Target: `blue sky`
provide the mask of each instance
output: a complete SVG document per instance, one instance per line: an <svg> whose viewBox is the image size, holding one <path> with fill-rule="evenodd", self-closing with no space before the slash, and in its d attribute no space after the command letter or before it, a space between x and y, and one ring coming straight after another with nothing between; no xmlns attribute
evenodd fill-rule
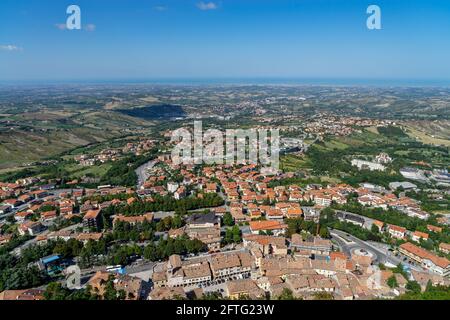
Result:
<svg viewBox="0 0 450 320"><path fill-rule="evenodd" d="M70 0L0 0L0 80L73 80L191 78L300 78L423 79L450 79L450 0L213 0ZM67 18L66 9L72 3L81 7L83 30L60 30ZM382 11L382 30L368 30L366 26L366 8L372 4L379 5Z"/></svg>

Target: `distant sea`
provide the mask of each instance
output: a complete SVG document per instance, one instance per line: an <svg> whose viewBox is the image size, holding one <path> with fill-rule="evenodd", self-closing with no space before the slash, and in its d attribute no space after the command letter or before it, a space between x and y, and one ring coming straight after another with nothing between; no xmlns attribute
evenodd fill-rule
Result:
<svg viewBox="0 0 450 320"><path fill-rule="evenodd" d="M0 85L47 85L70 84L137 84L170 85L190 85L194 86L209 85L292 85L335 86L358 86L391 87L450 87L450 79L447 80L443 79L438 80L432 79L375 79L341 78L154 78L144 79L79 79L71 80L67 79L57 80L48 80L0 81Z"/></svg>

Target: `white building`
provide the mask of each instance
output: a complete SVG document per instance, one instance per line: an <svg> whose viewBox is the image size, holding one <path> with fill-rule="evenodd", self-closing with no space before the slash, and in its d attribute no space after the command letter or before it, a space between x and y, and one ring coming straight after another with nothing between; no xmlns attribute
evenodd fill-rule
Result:
<svg viewBox="0 0 450 320"><path fill-rule="evenodd" d="M351 163L352 165L358 167L359 170L381 171L385 171L386 169L387 168L383 165L378 163L362 160L357 159L353 159Z"/></svg>

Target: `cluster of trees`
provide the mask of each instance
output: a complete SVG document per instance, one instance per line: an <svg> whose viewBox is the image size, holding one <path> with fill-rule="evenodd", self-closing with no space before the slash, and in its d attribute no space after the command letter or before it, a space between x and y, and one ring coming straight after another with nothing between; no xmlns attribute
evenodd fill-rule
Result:
<svg viewBox="0 0 450 320"><path fill-rule="evenodd" d="M69 172L64 168L66 164L74 161L72 160L66 161L62 159L58 159L58 163L54 164L41 164L36 166L32 168L28 168L0 175L0 180L6 182L14 182L20 179L36 176L44 176L47 178L59 179L64 180L69 176Z"/></svg>
<svg viewBox="0 0 450 320"><path fill-rule="evenodd" d="M399 138L404 137L408 137L408 136L401 128L393 126L388 126L384 127L378 127L377 130L379 133L388 137L394 137Z"/></svg>
<svg viewBox="0 0 450 320"><path fill-rule="evenodd" d="M155 158L159 149L154 148L145 155L138 156L134 155L124 158L118 161L113 162L111 167L101 179L100 184L107 184L119 186L130 186L128 187L135 186L138 178L135 171L138 167Z"/></svg>
<svg viewBox="0 0 450 320"><path fill-rule="evenodd" d="M394 268L389 270L393 271L393 275L388 278L386 282L389 287L392 288L398 288L399 286L396 276L396 274L400 274L403 278L408 279L409 277L405 270L404 269L402 264L400 263ZM406 288L409 290L417 290L417 286L419 293L421 289L420 286L417 282L413 281L408 281ZM381 270L387 270L386 266L383 264L379 264L380 271Z"/></svg>
<svg viewBox="0 0 450 320"><path fill-rule="evenodd" d="M77 224L82 222L82 218L76 215L69 219L68 219L60 217L57 218L52 225L50 225L48 229L52 232L60 230L68 227L72 225Z"/></svg>
<svg viewBox="0 0 450 320"><path fill-rule="evenodd" d="M46 250L38 253L27 249L24 256L18 257L14 256L8 252L0 254L0 291L16 289L22 289L40 286L46 281L47 277L43 272L39 271L37 267L28 264L33 261L35 256L42 257L39 255L45 254Z"/></svg>
<svg viewBox="0 0 450 320"><path fill-rule="evenodd" d="M172 218L171 216L170 216L160 220L156 225L156 231L160 232L167 231L171 229L176 229L181 228L184 224L184 222L182 218L178 215Z"/></svg>
<svg viewBox="0 0 450 320"><path fill-rule="evenodd" d="M420 201L422 210L429 212L450 210L450 196L447 195L445 198L441 200L429 199L428 194L425 192L417 192L411 191L406 193L407 196Z"/></svg>
<svg viewBox="0 0 450 320"><path fill-rule="evenodd" d="M104 286L104 293L102 298L105 300L109 300L113 301L118 300L125 300L126 298L126 292L123 290L117 290L115 287L114 280L114 276L112 275L111 274L106 282L101 284Z"/></svg>
<svg viewBox="0 0 450 320"><path fill-rule="evenodd" d="M294 177L290 178L287 178L270 181L268 185L269 188L273 188L279 186L287 186L294 185L305 186L308 184L322 184L320 178L311 178L307 179L300 177Z"/></svg>
<svg viewBox="0 0 450 320"><path fill-rule="evenodd" d="M396 279L395 275L393 275L387 279L387 285L391 288L396 288L398 287L398 283Z"/></svg>
<svg viewBox="0 0 450 320"><path fill-rule="evenodd" d="M154 202L148 202L136 201L130 205L120 208L120 211L125 215L129 215L129 216L142 214L146 212L157 212L159 211L170 212L174 211L179 214L186 214L188 210L193 210L221 206L224 204L224 199L217 194L213 193L214 194L203 194L202 197L189 197L175 201L171 196L160 197L162 196L154 196Z"/></svg>
<svg viewBox="0 0 450 320"><path fill-rule="evenodd" d="M352 169L350 174L347 176L342 178L343 182L344 182L352 186L357 187L360 183L367 182L382 186L387 188L391 182L400 181L404 180L402 176L398 174L392 174L387 172L379 171L362 170Z"/></svg>
<svg viewBox="0 0 450 320"><path fill-rule="evenodd" d="M0 246L0 255L3 255L8 253L32 238L32 237L28 235L20 236L14 233L11 240L7 243L3 245ZM4 227L7 228L6 224Z"/></svg>
<svg viewBox="0 0 450 320"><path fill-rule="evenodd" d="M305 231L313 235L318 235L323 238L329 238L330 234L328 228L325 224L321 225L319 229L319 234L317 234L318 224L312 221L306 221L301 218L296 218L294 219L287 219L286 222L288 227L287 229L286 236L291 237L293 234L302 232L300 231Z"/></svg>
<svg viewBox="0 0 450 320"><path fill-rule="evenodd" d="M108 250L107 248L110 240L110 236L108 233L104 238L97 241L90 240L85 244L80 253L79 258L79 265L82 267L88 267L93 265L99 262L103 262L98 258L106 255Z"/></svg>
<svg viewBox="0 0 450 320"><path fill-rule="evenodd" d="M434 286L429 282L424 292L421 292L420 287L417 283L408 284L407 286L408 292L398 297L397 299L402 300L450 300L450 286L445 286L437 285L439 286Z"/></svg>
<svg viewBox="0 0 450 320"><path fill-rule="evenodd" d="M118 221L115 225L113 229L112 236L114 240L131 241L137 242L142 241L151 240L154 238L155 224L147 221L133 225L126 222Z"/></svg>
<svg viewBox="0 0 450 320"><path fill-rule="evenodd" d="M208 248L204 243L197 239L192 240L186 237L188 236L183 236L175 239L170 238L166 240L163 239L159 241L157 245L152 243L145 247L143 253L144 258L151 261L157 261L165 259L169 257L174 254L183 255L192 253L196 254L200 252L206 252Z"/></svg>
<svg viewBox="0 0 450 320"><path fill-rule="evenodd" d="M338 174L341 172L347 172L351 170L351 165L343 159L345 154L342 150L331 150L329 151L320 149L313 145L308 152L308 157L310 158L310 162L312 166L313 172L316 174Z"/></svg>
<svg viewBox="0 0 450 320"><path fill-rule="evenodd" d="M231 214L232 213L226 212L223 217L223 223L225 226L229 226L230 227L235 225L235 223L234 219Z"/></svg>
<svg viewBox="0 0 450 320"><path fill-rule="evenodd" d="M70 290L62 286L62 284L57 282L52 282L48 284L44 293L44 298L47 300L57 301L80 300L84 301L91 300L97 300L98 296L92 293L92 290L90 286L86 286L86 288L78 290Z"/></svg>
<svg viewBox="0 0 450 320"><path fill-rule="evenodd" d="M231 228L227 228L225 234L223 241L225 244L238 243L242 242L242 233L239 227L240 226L235 225Z"/></svg>
<svg viewBox="0 0 450 320"><path fill-rule="evenodd" d="M111 246L108 251L108 255L106 260L108 264L117 265L126 265L143 255L143 247L139 246L136 244L130 245L116 244Z"/></svg>
<svg viewBox="0 0 450 320"><path fill-rule="evenodd" d="M297 298L296 298L293 293L293 291L287 288L284 288L280 295L276 296L275 299L278 300L302 300Z"/></svg>

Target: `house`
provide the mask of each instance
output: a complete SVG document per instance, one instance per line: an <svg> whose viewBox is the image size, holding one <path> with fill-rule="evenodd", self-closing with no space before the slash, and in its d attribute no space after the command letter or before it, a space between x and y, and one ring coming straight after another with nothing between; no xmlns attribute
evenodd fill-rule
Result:
<svg viewBox="0 0 450 320"><path fill-rule="evenodd" d="M217 184L215 183L211 183L206 185L206 189L205 192L208 193L216 193L218 189Z"/></svg>
<svg viewBox="0 0 450 320"><path fill-rule="evenodd" d="M443 286L450 286L450 279L433 273L425 272L421 272L413 270L411 270L411 274L413 279L420 284L421 288L422 291L426 290L426 288L429 282L434 286L440 285Z"/></svg>
<svg viewBox="0 0 450 320"><path fill-rule="evenodd" d="M393 237L399 239L404 239L407 230L405 228L394 225L389 224L387 229L389 234Z"/></svg>
<svg viewBox="0 0 450 320"><path fill-rule="evenodd" d="M347 222L362 227L364 226L365 222L364 218L361 217L354 214L349 213L342 211L336 211L336 217L341 221Z"/></svg>
<svg viewBox="0 0 450 320"><path fill-rule="evenodd" d="M416 232L413 232L411 237L413 241L418 242L420 242L421 239L426 240L429 238L429 235L426 233L418 231L414 231Z"/></svg>
<svg viewBox="0 0 450 320"><path fill-rule="evenodd" d="M167 188L168 192L173 193L174 193L178 190L179 186L179 184L174 182L168 182L167 184Z"/></svg>
<svg viewBox="0 0 450 320"><path fill-rule="evenodd" d="M258 247L261 251L263 255L271 255L271 254L275 255L286 256L287 254L287 250L286 239L283 237L277 237L262 235L250 234L246 234L243 238L244 247L248 247L252 245Z"/></svg>
<svg viewBox="0 0 450 320"><path fill-rule="evenodd" d="M106 287L108 281L112 281L114 288L117 292L125 292L125 300L138 300L146 298L144 295L145 292L143 282L141 279L127 275L111 274L103 271L99 271L87 282L91 287L93 292L97 294L101 297L103 297L105 293Z"/></svg>
<svg viewBox="0 0 450 320"><path fill-rule="evenodd" d="M57 218L57 211L53 210L53 211L42 212L41 215L41 220L44 221L51 221Z"/></svg>
<svg viewBox="0 0 450 320"><path fill-rule="evenodd" d="M249 215L251 219L258 219L262 217L262 214L260 209L248 209L248 215Z"/></svg>
<svg viewBox="0 0 450 320"><path fill-rule="evenodd" d="M208 260L202 259L182 262L180 256L174 255L170 257L167 266L166 280L167 279L166 285L169 287L185 287L198 286L206 283L212 280L212 272L209 265ZM157 279L160 286L161 284L161 280L165 280L159 275L157 275Z"/></svg>
<svg viewBox="0 0 450 320"><path fill-rule="evenodd" d="M376 226L377 227L379 232L382 232L383 231L384 223L384 222L377 220L373 220L372 224Z"/></svg>
<svg viewBox="0 0 450 320"><path fill-rule="evenodd" d="M14 216L15 220L20 223L23 222L33 215L33 212L27 211L20 211L22 212L17 212Z"/></svg>
<svg viewBox="0 0 450 320"><path fill-rule="evenodd" d="M9 199L7 199L3 201L3 204L9 206L11 208L15 208L21 205L23 203L20 200L13 198Z"/></svg>
<svg viewBox="0 0 450 320"><path fill-rule="evenodd" d="M238 280L226 282L226 286L225 293L228 298L234 300L239 299L243 297L248 297L253 300L265 297L265 292L258 286L256 282L250 279L245 279L241 280Z"/></svg>
<svg viewBox="0 0 450 320"><path fill-rule="evenodd" d="M263 232L267 233L268 232L276 236L280 235L284 233L287 227L287 225L279 221L273 220L272 221L268 220L266 221L251 221L249 224L251 233L256 234L260 234L258 233Z"/></svg>
<svg viewBox="0 0 450 320"><path fill-rule="evenodd" d="M446 243L440 243L439 248L440 251L446 254L449 254L450 252L450 244Z"/></svg>
<svg viewBox="0 0 450 320"><path fill-rule="evenodd" d="M441 233L443 229L440 227L439 227L432 225L427 225L427 229L432 232L439 233Z"/></svg>
<svg viewBox="0 0 450 320"><path fill-rule="evenodd" d="M306 221L311 221L318 222L320 218L320 210L316 209L318 208L310 207L303 207L300 209L302 209L305 222Z"/></svg>
<svg viewBox="0 0 450 320"><path fill-rule="evenodd" d="M18 226L20 227L18 229L19 234L23 236L27 234L34 236L42 231L43 231L44 228L40 222L27 221Z"/></svg>
<svg viewBox="0 0 450 320"><path fill-rule="evenodd" d="M7 213L11 211L11 207L7 205L0 205L0 215L6 214Z"/></svg>
<svg viewBox="0 0 450 320"><path fill-rule="evenodd" d="M303 210L300 208L289 208L287 211L286 216L287 218L292 219L301 218L303 214Z"/></svg>
<svg viewBox="0 0 450 320"><path fill-rule="evenodd" d="M29 301L40 300L44 300L44 290L36 289L26 289L24 290L6 290L2 292L0 292L0 301L11 300Z"/></svg>
<svg viewBox="0 0 450 320"><path fill-rule="evenodd" d="M76 236L76 240L83 242L85 244L91 240L97 242L95 241L99 241L103 236L103 233L81 233Z"/></svg>
<svg viewBox="0 0 450 320"><path fill-rule="evenodd" d="M218 208L214 208L214 211L217 216L222 217L226 214L227 210L226 207L216 207Z"/></svg>
<svg viewBox="0 0 450 320"><path fill-rule="evenodd" d="M266 211L266 218L269 220L280 220L282 221L284 217L283 213L281 209L273 208L272 208Z"/></svg>
<svg viewBox="0 0 450 320"><path fill-rule="evenodd" d="M162 287L160 288L156 287L155 289L151 291L149 295L148 300L166 300L183 299L187 299L187 296L183 288L179 287L167 288L169 287Z"/></svg>
<svg viewBox="0 0 450 320"><path fill-rule="evenodd" d="M174 194L174 198L177 200L179 200L185 197L186 197L186 191L187 191L185 186L182 186L177 189L177 190Z"/></svg>
<svg viewBox="0 0 450 320"><path fill-rule="evenodd" d="M101 221L101 209L92 209L87 211L83 218L83 225L85 229L90 230L99 230Z"/></svg>
<svg viewBox="0 0 450 320"><path fill-rule="evenodd" d="M250 276L253 264L253 258L250 253L244 252L240 252L236 253L221 253L211 256L210 261L210 265L214 280L215 279L232 279L241 276Z"/></svg>
<svg viewBox="0 0 450 320"><path fill-rule="evenodd" d="M113 226L114 226L119 222L124 222L133 225L144 223L145 221L150 222L154 221L153 220L153 216L155 216L151 213L146 213L146 214L139 216L132 216L116 215L113 220Z"/></svg>
<svg viewBox="0 0 450 320"><path fill-rule="evenodd" d="M0 235L0 245L2 245L6 244L10 242L13 236L12 234L9 234L5 235Z"/></svg>
<svg viewBox="0 0 450 320"><path fill-rule="evenodd" d="M26 194L24 194L20 196L19 195L18 199L20 202L25 203L26 203L32 200L33 199L30 195Z"/></svg>
<svg viewBox="0 0 450 320"><path fill-rule="evenodd" d="M221 238L220 233L221 231L220 218L216 216L214 212L211 212L207 214L194 214L190 216L186 219L186 226L185 231L190 239L197 239L201 241L207 245L210 251L215 251L220 249Z"/></svg>
<svg viewBox="0 0 450 320"><path fill-rule="evenodd" d="M329 255L333 249L332 241L325 239L318 237L310 237L304 241L302 235L298 234L293 234L290 243L290 247L296 251L305 251L309 253L309 255Z"/></svg>

